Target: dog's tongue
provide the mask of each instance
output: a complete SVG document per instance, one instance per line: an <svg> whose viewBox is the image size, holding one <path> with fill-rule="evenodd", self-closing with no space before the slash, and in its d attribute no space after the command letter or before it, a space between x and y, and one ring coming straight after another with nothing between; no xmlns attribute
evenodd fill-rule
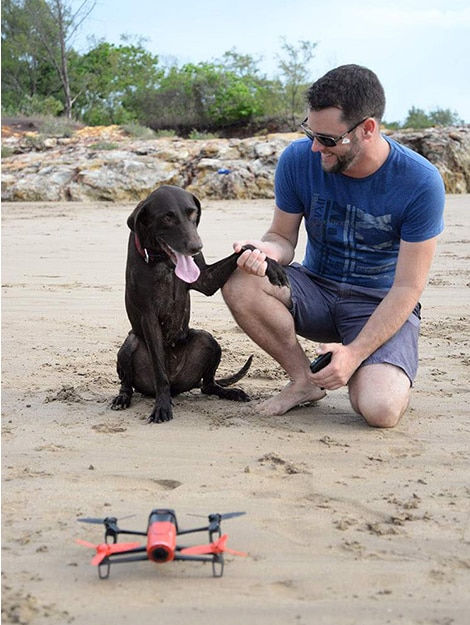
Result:
<svg viewBox="0 0 470 625"><path fill-rule="evenodd" d="M195 282L198 278L200 274L200 270L194 261L193 256L186 256L179 253L173 250L177 260L176 264L175 273L180 279L187 283L191 283Z"/></svg>

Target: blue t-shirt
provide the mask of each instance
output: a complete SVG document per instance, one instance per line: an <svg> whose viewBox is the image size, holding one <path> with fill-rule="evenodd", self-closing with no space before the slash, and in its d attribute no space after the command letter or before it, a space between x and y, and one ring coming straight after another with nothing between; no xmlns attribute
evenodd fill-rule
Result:
<svg viewBox="0 0 470 625"><path fill-rule="evenodd" d="M381 289L390 288L393 282L400 241L420 242L438 235L443 229L443 216L445 197L444 185L438 170L422 156L385 136L390 146L390 153L384 164L373 174L364 178L354 178L341 174L323 172L320 154L311 150L312 142L307 138L296 140L285 149L279 160L275 177L275 197L278 208L289 213L302 213L308 237L303 264L313 273L335 281Z"/></svg>

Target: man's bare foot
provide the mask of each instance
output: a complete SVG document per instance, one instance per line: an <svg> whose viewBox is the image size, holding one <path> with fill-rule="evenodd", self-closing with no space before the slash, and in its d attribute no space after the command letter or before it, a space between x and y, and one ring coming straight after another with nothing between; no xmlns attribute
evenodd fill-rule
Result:
<svg viewBox="0 0 470 625"><path fill-rule="evenodd" d="M273 397L267 400L262 402L256 406L256 411L261 414L267 416L272 416L281 415L287 412L294 407L300 404L307 402L317 401L321 399L326 395L326 391L314 385L291 381L285 386L283 390Z"/></svg>

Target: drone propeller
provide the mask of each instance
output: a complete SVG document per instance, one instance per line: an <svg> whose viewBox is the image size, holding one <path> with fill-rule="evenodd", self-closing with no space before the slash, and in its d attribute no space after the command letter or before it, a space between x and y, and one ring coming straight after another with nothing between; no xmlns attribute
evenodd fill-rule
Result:
<svg viewBox="0 0 470 625"><path fill-rule="evenodd" d="M89 517L83 518L84 517L76 519L80 522L99 524L104 524L106 531L106 536L113 536L115 543L119 532L120 534L122 530L118 526L118 520L116 517L94 518ZM136 515L129 515L120 519L124 519L129 518Z"/></svg>
<svg viewBox="0 0 470 625"><path fill-rule="evenodd" d="M115 517L95 518L91 518L78 518L77 521L82 522L96 524L104 524L106 528L117 534L120 531L117 524L117 518Z"/></svg>
<svg viewBox="0 0 470 625"><path fill-rule="evenodd" d="M200 545L186 548L182 549L180 553L183 555L196 555L215 554L219 554L223 552L229 553L235 555L246 557L247 553L236 551L225 546L229 535L225 534L216 541L212 543L205 545Z"/></svg>
<svg viewBox="0 0 470 625"><path fill-rule="evenodd" d="M218 513L210 514L208 518L209 518L209 532L214 532L219 531L220 522L223 520L241 516L247 513L243 512L232 512L230 513L220 514Z"/></svg>
<svg viewBox="0 0 470 625"><path fill-rule="evenodd" d="M77 521L82 522L97 524L117 524L118 519L116 517L94 518L89 517L85 518L81 517L82 518L77 518ZM124 517L120 517L119 521L120 520L131 518L135 516L134 514L128 515Z"/></svg>
<svg viewBox="0 0 470 625"><path fill-rule="evenodd" d="M222 520L236 517L241 516L246 514L246 512L232 512L230 513L226 513L218 515L220 518Z"/></svg>
<svg viewBox="0 0 470 625"><path fill-rule="evenodd" d="M141 543L136 542L122 543L111 544L105 543L96 545L83 540L77 539L77 543L78 543L86 547L92 548L96 550L96 554L93 558L91 562L92 565L98 565L106 558L113 554L125 552L135 549L141 546Z"/></svg>

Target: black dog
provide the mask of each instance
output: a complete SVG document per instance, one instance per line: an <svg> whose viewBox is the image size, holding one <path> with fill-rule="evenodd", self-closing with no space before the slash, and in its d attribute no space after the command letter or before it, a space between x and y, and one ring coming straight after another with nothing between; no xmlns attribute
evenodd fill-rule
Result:
<svg viewBox="0 0 470 625"><path fill-rule="evenodd" d="M126 275L125 305L132 328L118 353L117 371L121 381L120 390L111 407L116 410L129 407L134 389L145 395L157 397L148 422L163 422L172 419L171 396L200 386L203 393L238 401L248 401L248 396L242 390L224 388L245 376L251 363L251 357L238 373L225 380L215 380L215 373L221 358L221 348L212 335L205 331L189 329L191 288L210 296L222 287L236 267L239 254L235 253L211 265L206 265L202 252L202 243L197 230L201 214L200 202L195 196L177 187L163 185L138 204L126 222L130 229ZM268 260L267 276L272 283L279 286L287 285L286 273L276 261Z"/></svg>

